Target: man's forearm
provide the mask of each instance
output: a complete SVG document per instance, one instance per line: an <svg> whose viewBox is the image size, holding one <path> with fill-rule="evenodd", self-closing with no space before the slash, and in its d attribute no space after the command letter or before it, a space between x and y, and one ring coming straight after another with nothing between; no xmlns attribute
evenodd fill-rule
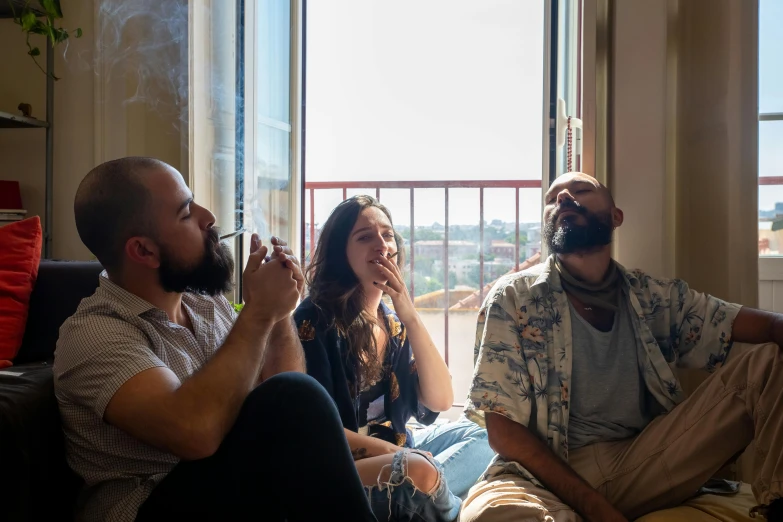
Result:
<svg viewBox="0 0 783 522"><path fill-rule="evenodd" d="M183 419L185 423L201 424L201 428L194 431L209 437L213 443L218 445L233 425L244 401L256 384L258 367L263 359L268 339L273 327L273 323L254 317L251 310L243 310L223 344L214 356L173 394L170 409Z"/></svg>
<svg viewBox="0 0 783 522"><path fill-rule="evenodd" d="M734 320L732 327L732 341L753 344L759 344L773 342L779 343L778 339L783 339L783 318L780 314L746 307L742 307Z"/></svg>
<svg viewBox="0 0 783 522"><path fill-rule="evenodd" d="M546 444L527 428L499 414L486 413L486 421L490 445L494 451L507 460L516 461L528 470L561 500L589 521L607 519L601 514L615 510L604 497L587 483L566 463L551 451Z"/></svg>
<svg viewBox="0 0 783 522"><path fill-rule="evenodd" d="M266 355L261 367L259 383L279 373L291 371L304 373L306 370L304 352L293 319L289 318L278 322L273 328L266 345Z"/></svg>

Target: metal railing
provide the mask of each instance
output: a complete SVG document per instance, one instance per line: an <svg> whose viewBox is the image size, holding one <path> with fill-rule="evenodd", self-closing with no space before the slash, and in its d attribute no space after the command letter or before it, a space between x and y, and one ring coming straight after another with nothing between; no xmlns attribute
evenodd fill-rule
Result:
<svg viewBox="0 0 783 522"><path fill-rule="evenodd" d="M410 191L410 292L412 300L416 296L414 283L415 263L415 189L443 189L444 200L445 204L443 249L444 305L444 360L449 365L449 305L450 301L449 284L449 189L475 188L479 190L479 291L480 302L483 302L485 285L484 276L485 247L484 236L484 189L511 189L515 191L516 213L515 224L514 269L519 271L520 261L520 242L519 238L520 224L520 189L541 189L541 180L478 180L456 181L367 181L349 181L305 182L304 190L309 200L309 216L302 221L309 226L310 249L315 249L315 211L316 191L342 189L342 199L346 200L348 189L363 189L374 190L376 199L382 201L382 189L406 189ZM303 267L312 252L306 250L306 235L303 232L301 250ZM306 208L303 204L303 217Z"/></svg>

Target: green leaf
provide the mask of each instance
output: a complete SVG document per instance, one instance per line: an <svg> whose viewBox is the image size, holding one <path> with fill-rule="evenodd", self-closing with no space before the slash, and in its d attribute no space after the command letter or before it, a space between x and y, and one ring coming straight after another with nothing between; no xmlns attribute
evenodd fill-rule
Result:
<svg viewBox="0 0 783 522"><path fill-rule="evenodd" d="M33 34L37 34L47 36L49 35L49 26L40 20L36 20L36 21L32 28L27 32Z"/></svg>
<svg viewBox="0 0 783 522"><path fill-rule="evenodd" d="M61 9L60 0L39 0L39 2L48 17L55 18L63 18L63 14Z"/></svg>
<svg viewBox="0 0 783 522"><path fill-rule="evenodd" d="M37 47L33 47L35 48L31 48L28 52L28 56L29 55L33 57L36 57L40 55L40 49Z"/></svg>
<svg viewBox="0 0 783 522"><path fill-rule="evenodd" d="M60 43L68 39L69 35L67 31L64 29L53 29L54 39L55 39L55 43Z"/></svg>
<svg viewBox="0 0 783 522"><path fill-rule="evenodd" d="M75 38L81 38L83 33L81 28L77 28L75 31Z"/></svg>
<svg viewBox="0 0 783 522"><path fill-rule="evenodd" d="M23 12L20 18L21 22L22 29L29 32L36 24L37 20L34 12L28 10Z"/></svg>

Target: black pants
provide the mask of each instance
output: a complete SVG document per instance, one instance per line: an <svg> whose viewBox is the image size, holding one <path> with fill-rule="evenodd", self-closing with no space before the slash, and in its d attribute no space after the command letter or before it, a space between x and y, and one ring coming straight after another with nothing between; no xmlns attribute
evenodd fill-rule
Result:
<svg viewBox="0 0 783 522"><path fill-rule="evenodd" d="M336 407L327 392L312 377L297 373L283 373L269 379L258 387L248 396L232 429L214 455L204 459L179 463L155 489L140 509L136 521L143 522L163 520L266 521L310 522L325 520L337 520L345 522L375 521L351 455Z"/></svg>

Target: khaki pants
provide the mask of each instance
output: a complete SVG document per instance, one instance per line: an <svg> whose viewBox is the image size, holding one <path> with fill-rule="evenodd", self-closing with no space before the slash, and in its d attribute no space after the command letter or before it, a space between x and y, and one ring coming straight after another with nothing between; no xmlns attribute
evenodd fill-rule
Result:
<svg viewBox="0 0 783 522"><path fill-rule="evenodd" d="M621 441L595 444L570 452L569 463L578 474L601 493L630 520L652 511L677 505L693 495L715 472L738 456L755 439L753 493L760 504L767 504L783 493L783 375L783 356L776 345L763 345L752 348L713 374L686 400L669 413L658 417L639 436ZM464 502L460 520L464 522L581 521L579 516L550 492L534 486L517 475L504 475L474 485Z"/></svg>

